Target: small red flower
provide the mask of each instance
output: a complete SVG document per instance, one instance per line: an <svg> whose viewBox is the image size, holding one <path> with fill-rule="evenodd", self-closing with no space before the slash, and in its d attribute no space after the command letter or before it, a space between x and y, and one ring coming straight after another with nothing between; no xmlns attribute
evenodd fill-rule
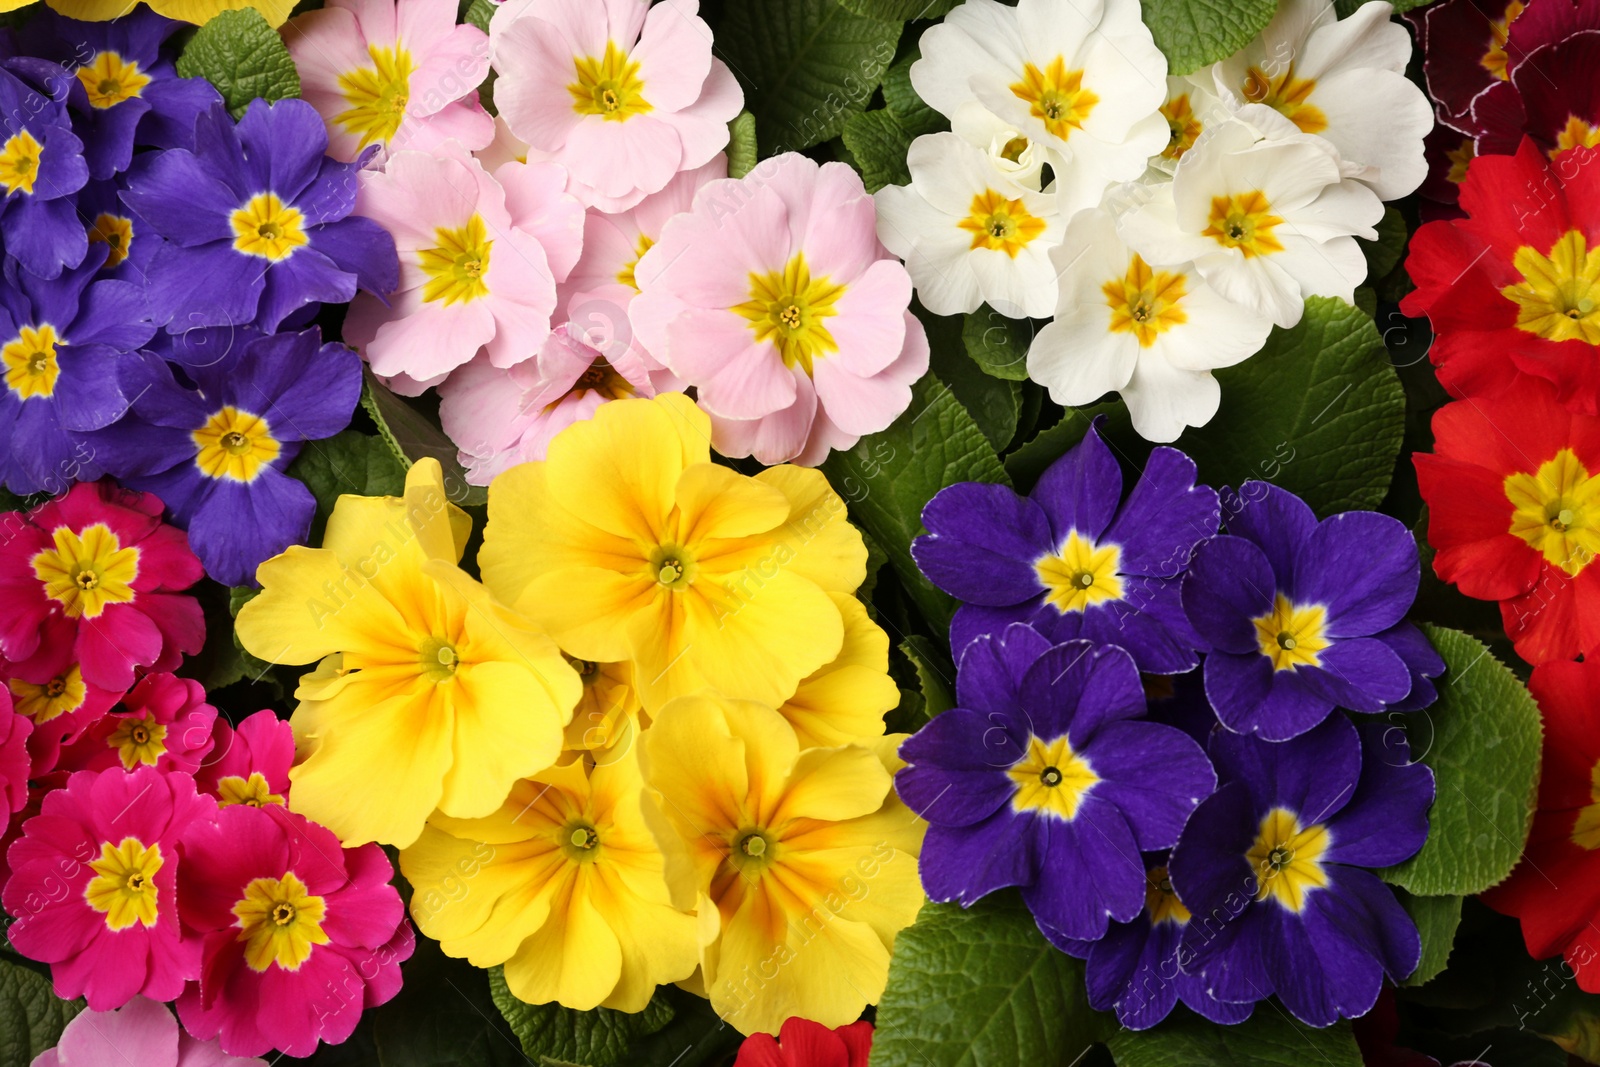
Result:
<svg viewBox="0 0 1600 1067"><path fill-rule="evenodd" d="M1543 713L1545 731L1538 806L1523 858L1508 880L1482 896L1483 901L1498 911L1519 918L1529 954L1537 959L1562 954L1580 986L1585 992L1600 992L1600 935L1595 934L1600 915L1600 717L1593 712L1600 703L1600 661L1548 663L1534 670L1529 686Z"/></svg>
<svg viewBox="0 0 1600 1067"><path fill-rule="evenodd" d="M1429 508L1428 543L1437 550L1433 565L1438 576L1476 599L1501 601L1502 621L1520 656L1532 663L1573 658L1600 645L1600 442L1600 417L1576 414L1558 404L1552 387L1536 378L1523 378L1508 385L1499 395L1449 403L1434 415L1435 453L1414 456L1421 493Z"/></svg>
<svg viewBox="0 0 1600 1067"><path fill-rule="evenodd" d="M763 1033L752 1034L741 1045L734 1067L866 1067L874 1030L871 1022L859 1021L834 1030L803 1018L791 1017L783 1023L778 1037Z"/></svg>
<svg viewBox="0 0 1600 1067"><path fill-rule="evenodd" d="M124 697L121 706L95 721L75 742L62 748L56 766L69 771L100 770L117 766L130 771L140 766L197 774L212 744L212 730L218 711L206 701L206 691L200 682L163 672L145 675Z"/></svg>
<svg viewBox="0 0 1600 1067"><path fill-rule="evenodd" d="M1526 139L1515 156L1479 156L1469 165L1459 202L1467 218L1429 222L1415 234L1406 265L1417 288L1401 305L1408 316L1428 315L1437 337L1429 353L1442 384L1457 397L1493 396L1519 377L1532 376L1552 382L1562 403L1586 415L1600 412L1600 220L1600 151L1578 147L1553 160Z"/></svg>

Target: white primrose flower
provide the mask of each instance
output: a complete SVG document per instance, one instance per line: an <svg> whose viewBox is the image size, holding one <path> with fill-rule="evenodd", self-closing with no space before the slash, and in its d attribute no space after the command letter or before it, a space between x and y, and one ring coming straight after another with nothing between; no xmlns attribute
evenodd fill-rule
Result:
<svg viewBox="0 0 1600 1067"><path fill-rule="evenodd" d="M876 193L878 237L887 249L904 260L924 307L938 315L974 312L985 302L1002 314L1014 318L1049 316L1056 305L1056 273L1048 254L1061 240L1065 221L1057 211L1055 197L1023 186L992 165L988 152L949 132L917 137L908 153L911 186L888 186Z"/></svg>
<svg viewBox="0 0 1600 1067"><path fill-rule="evenodd" d="M1223 103L1247 119L1257 109L1270 108L1290 120L1301 132L1326 138L1334 145L1343 161L1361 168L1357 176L1384 200L1396 200L1414 191L1427 175L1423 141L1434 125L1433 111L1423 91L1403 75L1413 49L1406 28L1391 20L1392 6L1382 0L1373 0L1339 21L1332 0L1283 0L1278 12L1261 34L1241 51L1209 68L1210 77Z"/></svg>
<svg viewBox="0 0 1600 1067"><path fill-rule="evenodd" d="M1266 317L1227 301L1205 282L1190 262L1173 267L1153 267L1120 239L1114 219L1105 210L1087 209L1074 216L1052 258L1061 276L1056 319L1037 334L1027 355L1028 376L1048 389L1053 400L1066 407L1091 404L1109 392L1121 393L1135 429L1145 440L1173 442L1187 426L1203 426L1218 412L1221 391L1210 371L1239 363L1260 350L1272 328Z"/></svg>
<svg viewBox="0 0 1600 1067"><path fill-rule="evenodd" d="M1247 122L1234 119L1209 127L1178 164L1171 184L1150 187L1147 202L1121 219L1121 237L1151 264L1193 263L1197 271L1228 300L1261 313L1278 325L1288 328L1300 321L1306 295L1335 296L1350 302L1366 273L1366 260L1354 237L1374 239L1384 206L1370 188L1343 176L1341 162L1329 144L1319 138L1295 134L1268 138Z"/></svg>
<svg viewBox="0 0 1600 1067"><path fill-rule="evenodd" d="M1167 125L1158 110L1165 96L1166 60L1141 20L1138 0L1020 0L1015 8L990 0L968 0L921 37L922 56L910 69L912 84L929 105L952 119L974 100L1048 153L1063 213L1098 204L1107 185L1137 178L1168 139Z"/></svg>
<svg viewBox="0 0 1600 1067"><path fill-rule="evenodd" d="M1036 191L1041 189L1047 151L1015 126L996 117L979 103L972 102L959 109L952 119L952 131L971 144L986 151L991 166L1021 186Z"/></svg>

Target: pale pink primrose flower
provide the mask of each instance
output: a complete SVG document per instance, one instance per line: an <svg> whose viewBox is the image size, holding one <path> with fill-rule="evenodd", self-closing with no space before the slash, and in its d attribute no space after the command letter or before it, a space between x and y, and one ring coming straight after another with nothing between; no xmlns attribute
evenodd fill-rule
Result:
<svg viewBox="0 0 1600 1067"><path fill-rule="evenodd" d="M200 1042L181 1030L175 1018L164 1004L138 995L122 1007L108 1012L82 1011L67 1024L56 1047L43 1052L32 1061L31 1067L105 1067L125 1064L131 1067L268 1067L263 1059L236 1057L224 1053L216 1040Z"/></svg>
<svg viewBox="0 0 1600 1067"><path fill-rule="evenodd" d="M634 270L640 293L629 308L633 330L644 347L696 391L699 404L712 416L716 448L728 456L754 456L763 463L820 463L832 449L850 448L860 436L882 430L910 405L910 387L927 369L929 350L924 328L908 310L913 286L905 268L877 240L874 202L856 171L842 163L820 164L792 152L769 160L743 179L714 181L699 190L691 212L674 217Z"/></svg>
<svg viewBox="0 0 1600 1067"><path fill-rule="evenodd" d="M476 90L488 73L488 36L471 24L456 25L456 0L329 0L325 7L290 19L281 31L300 76L302 97L321 114L329 132L328 155L342 161L352 161L371 145L381 145L386 152L404 149L431 151L449 138L474 150L488 145L493 135L493 119L479 103Z"/></svg>
<svg viewBox="0 0 1600 1067"><path fill-rule="evenodd" d="M565 172L551 164L504 163L492 176L456 142L447 142L434 154L406 151L393 154L383 172L362 172L356 212L376 220L394 236L400 259L400 287L387 304L364 292L352 305L344 327L346 340L361 351L378 376L431 385L484 349L492 365L505 368L532 357L548 335L556 302L556 283L567 276L581 252L583 216L580 204L564 191Z"/></svg>
<svg viewBox="0 0 1600 1067"><path fill-rule="evenodd" d="M698 0L676 0L651 6L648 0L523 0L502 6L491 23L492 61L497 74L495 103L510 132L530 146L526 159L547 159L568 168L572 191L589 206L616 213L665 187L676 173L701 167L729 143L728 123L743 109L743 93L728 67L712 56L712 31L698 15Z"/></svg>
<svg viewBox="0 0 1600 1067"><path fill-rule="evenodd" d="M499 472L521 463L544 459L550 441L565 427L588 418L603 404L612 400L657 395L645 365L625 347L612 358L572 337L567 326L552 331L536 358L502 370L481 357L453 372L441 387L440 417L444 429L460 450L459 455L470 484L487 485Z"/></svg>

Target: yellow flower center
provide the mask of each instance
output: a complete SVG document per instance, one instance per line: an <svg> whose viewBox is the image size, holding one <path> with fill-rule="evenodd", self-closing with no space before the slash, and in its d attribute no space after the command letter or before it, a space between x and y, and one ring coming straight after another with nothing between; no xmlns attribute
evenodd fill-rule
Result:
<svg viewBox="0 0 1600 1067"><path fill-rule="evenodd" d="M1117 570L1120 560L1120 547L1114 544L1098 545L1073 530L1057 554L1040 558L1035 564L1036 574L1047 592L1045 601L1064 614L1085 611L1088 606L1122 597L1122 584Z"/></svg>
<svg viewBox="0 0 1600 1067"><path fill-rule="evenodd" d="M605 358L598 358L579 377L575 383L571 392L575 395L594 391L609 400L630 398L636 395L632 383L615 370Z"/></svg>
<svg viewBox="0 0 1600 1067"><path fill-rule="evenodd" d="M309 243L302 229L303 216L299 210L284 204L275 193L265 192L254 196L231 215L231 224L236 236L233 247L243 254L261 257L275 262L287 258L298 248Z"/></svg>
<svg viewBox="0 0 1600 1067"><path fill-rule="evenodd" d="M373 63L339 75L339 90L350 107L334 115L334 122L361 138L358 147L363 149L374 143L387 143L396 133L402 122L409 102L410 78L416 67L411 55L397 42L394 47L368 45L368 51Z"/></svg>
<svg viewBox="0 0 1600 1067"><path fill-rule="evenodd" d="M153 716L145 715L121 719L117 728L107 739L107 746L116 750L125 769L132 770L141 765L154 766L166 751L164 739L167 734L166 726L154 721Z"/></svg>
<svg viewBox="0 0 1600 1067"><path fill-rule="evenodd" d="M197 449L195 462L203 474L211 478L249 483L259 476L262 469L279 455L281 446L272 435L269 423L263 417L226 405L191 435Z"/></svg>
<svg viewBox="0 0 1600 1067"><path fill-rule="evenodd" d="M1262 818L1258 835L1247 856L1258 883L1256 900L1271 899L1291 911L1299 912L1304 906L1308 891L1325 887L1329 881L1320 859L1330 844L1328 832L1321 824L1302 827L1296 814L1284 808L1275 808Z"/></svg>
<svg viewBox="0 0 1600 1067"><path fill-rule="evenodd" d="M1533 473L1519 472L1506 477L1503 490L1513 509L1509 532L1539 551L1548 563L1562 568L1569 576L1576 576L1600 552L1600 476L1593 476L1570 449L1562 449Z"/></svg>
<svg viewBox="0 0 1600 1067"><path fill-rule="evenodd" d="M269 783L260 772L251 772L248 778L235 775L226 776L219 779L217 785L219 808L242 804L253 807L263 807L269 804L286 805L285 797L272 792Z"/></svg>
<svg viewBox="0 0 1600 1067"><path fill-rule="evenodd" d="M1326 609L1320 605L1296 606L1279 592L1272 611L1253 620L1257 631L1259 650L1272 661L1274 672L1303 666L1320 667L1319 652L1327 648L1331 642L1325 637Z"/></svg>
<svg viewBox="0 0 1600 1067"><path fill-rule="evenodd" d="M1513 264L1524 280L1502 288L1502 295L1519 305L1516 327L1551 341L1581 340L1589 344L1600 344L1600 248L1588 250L1585 236L1577 230L1570 230L1556 241L1548 256L1539 254L1532 246L1522 246L1515 254Z"/></svg>
<svg viewBox="0 0 1600 1067"><path fill-rule="evenodd" d="M22 326L17 337L0 348L0 363L4 366L6 387L24 401L38 396L44 398L52 397L60 372L56 348L58 339L52 324L43 324L38 326Z"/></svg>
<svg viewBox="0 0 1600 1067"><path fill-rule="evenodd" d="M105 109L140 96L143 88L152 79L141 71L137 62L123 59L117 52L105 51L96 55L92 62L76 69L76 76L87 92L89 102L93 108Z"/></svg>
<svg viewBox="0 0 1600 1067"><path fill-rule="evenodd" d="M1447 180L1458 185L1464 183L1469 165L1475 157L1475 145L1473 139L1469 137L1463 137L1459 145L1446 153L1446 157L1450 163L1450 167L1447 173Z"/></svg>
<svg viewBox="0 0 1600 1067"><path fill-rule="evenodd" d="M488 296L490 291L484 279L489 267L493 241L489 239L485 222L475 212L463 227L456 229L436 228L437 247L417 252L419 265L429 279L423 286L423 298L425 302L443 301L446 307L458 302L465 303Z"/></svg>
<svg viewBox="0 0 1600 1067"><path fill-rule="evenodd" d="M653 111L653 107L644 97L644 83L639 76L640 64L629 59L628 54L609 40L602 57L575 57L576 80L568 86L574 109L580 115L597 115L608 121L621 121Z"/></svg>
<svg viewBox="0 0 1600 1067"><path fill-rule="evenodd" d="M418 653L418 663L423 676L436 683L448 681L454 678L460 666L460 660L457 650L453 644L440 637L430 637L421 643Z"/></svg>
<svg viewBox="0 0 1600 1067"><path fill-rule="evenodd" d="M1165 159L1178 160L1193 146L1203 130L1203 125L1193 110L1189 94L1183 93L1167 101L1160 109L1169 126L1169 142L1161 154Z"/></svg>
<svg viewBox="0 0 1600 1067"><path fill-rule="evenodd" d="M1048 227L1045 221L1028 211L1021 199L1006 199L1003 193L991 189L973 197L970 209L972 214L956 223L959 228L972 234L971 249L986 249L1004 252L1013 259Z"/></svg>
<svg viewBox="0 0 1600 1067"><path fill-rule="evenodd" d="M618 282L628 286L636 292L639 291L635 273L638 262L655 243L655 239L645 234L640 234L633 259L625 264L616 276Z"/></svg>
<svg viewBox="0 0 1600 1067"><path fill-rule="evenodd" d="M1283 251L1284 247L1273 233L1274 228L1285 221L1273 214L1270 203L1261 191L1252 192L1228 196L1214 197L1208 225L1201 235L1213 237L1223 247L1239 249L1247 259Z"/></svg>
<svg viewBox="0 0 1600 1067"><path fill-rule="evenodd" d="M1479 61L1481 66L1499 80L1504 81L1509 80L1508 57L1505 49L1507 43L1510 24L1523 12L1525 5L1521 0L1511 0L1505 7L1503 17L1490 21L1490 45Z"/></svg>
<svg viewBox="0 0 1600 1067"><path fill-rule="evenodd" d="M664 544L656 547L648 556L646 562L646 572L649 579L672 591L682 591L692 585L698 574L698 569L692 556L688 554L682 546L674 544Z"/></svg>
<svg viewBox="0 0 1600 1067"><path fill-rule="evenodd" d="M1600 761L1591 768L1591 803L1581 808L1576 817L1569 836L1573 843L1586 850L1592 851L1600 847Z"/></svg>
<svg viewBox="0 0 1600 1067"><path fill-rule="evenodd" d="M261 877L252 880L231 910L241 930L236 939L245 943L244 955L247 964L253 971L262 972L274 964L285 970L296 972L309 956L313 945L327 944L330 940L321 925L325 912L324 898L307 894L306 887L291 870L281 878Z"/></svg>
<svg viewBox="0 0 1600 1067"><path fill-rule="evenodd" d="M563 825L555 830L557 843L562 853L569 861L580 864L594 863L601 855L601 840L599 832L590 822L580 820Z"/></svg>
<svg viewBox="0 0 1600 1067"><path fill-rule="evenodd" d="M154 926L158 916L158 890L154 880L164 862L159 844L145 845L139 839L129 836L115 846L103 841L100 858L89 863L96 876L85 886L85 898L90 907L106 916L105 923L111 931L120 931L139 923L146 927Z"/></svg>
<svg viewBox="0 0 1600 1067"><path fill-rule="evenodd" d="M79 666L75 664L67 672L41 684L30 683L16 678L10 679L7 684L13 698L13 703L16 711L31 718L38 725L81 708L87 696L87 688L82 679Z"/></svg>
<svg viewBox="0 0 1600 1067"><path fill-rule="evenodd" d="M1012 801L1013 809L1020 812L1036 811L1067 820L1074 818L1084 798L1100 779L1085 759L1073 751L1066 735L1047 742L1031 734L1027 754L1008 769L1008 774L1016 784L1017 789Z"/></svg>
<svg viewBox="0 0 1600 1067"><path fill-rule="evenodd" d="M1180 305L1186 293L1186 283L1184 274L1153 271L1136 252L1132 257L1126 276L1109 280L1101 287L1111 311L1110 330L1115 333L1134 333L1142 347L1149 348L1162 333L1187 321L1187 314Z"/></svg>
<svg viewBox="0 0 1600 1067"><path fill-rule="evenodd" d="M1291 64L1286 64L1281 74L1274 76L1266 74L1259 66L1248 67L1241 91L1247 102L1268 105L1289 119L1305 134L1319 134L1328 128L1328 121L1325 113L1319 108L1307 102L1317 83L1314 79L1295 78Z"/></svg>
<svg viewBox="0 0 1600 1067"><path fill-rule="evenodd" d="M1576 147L1592 148L1600 145L1600 129L1575 115L1569 114L1566 126L1558 133L1556 145L1549 153L1550 158L1554 158L1563 152Z"/></svg>
<svg viewBox="0 0 1600 1067"><path fill-rule="evenodd" d="M103 243L109 248L103 268L108 270L116 268L127 258L133 238L133 225L130 218L101 213L96 218L88 233L88 240L93 243Z"/></svg>
<svg viewBox="0 0 1600 1067"><path fill-rule="evenodd" d="M1158 866L1147 870L1146 908L1153 926L1166 921L1182 925L1189 923L1191 914L1178 898L1173 890L1166 866Z"/></svg>
<svg viewBox="0 0 1600 1067"><path fill-rule="evenodd" d="M748 321L757 342L773 343L787 367L798 367L810 376L816 360L837 351L837 345L824 321L837 314L835 305L847 290L845 286L833 284L828 277L813 278L803 253L796 253L782 271L750 276L750 300L729 309Z"/></svg>
<svg viewBox="0 0 1600 1067"><path fill-rule="evenodd" d="M1084 70L1066 70L1064 57L1058 56L1042 70L1031 62L1024 65L1022 80L1008 87L1014 95L1030 105L1030 114L1042 121L1050 134L1066 142L1073 131L1081 128L1100 99L1095 93L1082 87Z"/></svg>
<svg viewBox="0 0 1600 1067"><path fill-rule="evenodd" d="M38 552L31 561L36 577L44 584L46 594L61 604L68 618L97 618L108 605L132 602L136 595L131 585L138 573L139 550L133 547L123 548L117 536L103 522L88 525L79 535L64 525L53 530L54 548Z"/></svg>
<svg viewBox="0 0 1600 1067"><path fill-rule="evenodd" d="M0 185L4 186L7 195L20 190L23 194L32 194L38 174L43 146L25 129L8 138L0 148Z"/></svg>
<svg viewBox="0 0 1600 1067"><path fill-rule="evenodd" d="M764 828L747 826L736 830L729 840L730 851L729 859L736 868L746 875L755 875L774 864L783 848L774 832Z"/></svg>

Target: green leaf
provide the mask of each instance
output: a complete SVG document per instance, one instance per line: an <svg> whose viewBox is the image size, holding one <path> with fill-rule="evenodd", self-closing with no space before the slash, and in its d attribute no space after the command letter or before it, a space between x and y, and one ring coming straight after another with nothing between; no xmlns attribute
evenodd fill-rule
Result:
<svg viewBox="0 0 1600 1067"><path fill-rule="evenodd" d="M955 670L948 657L926 635L914 634L899 643L899 649L910 661L915 671L923 704L922 714L929 719L955 705L954 688Z"/></svg>
<svg viewBox="0 0 1600 1067"><path fill-rule="evenodd" d="M498 6L490 0L471 0L459 20L462 24L469 24L487 33L489 29L489 24Z"/></svg>
<svg viewBox="0 0 1600 1067"><path fill-rule="evenodd" d="M833 453L821 467L834 487L848 501L851 516L880 543L914 604L937 631L947 625L956 603L924 578L910 555L910 541L922 531L921 509L941 488L960 481L1010 482L992 445L948 387L931 372L913 386L911 406L886 431L864 437L850 450Z"/></svg>
<svg viewBox="0 0 1600 1067"><path fill-rule="evenodd" d="M1434 770L1436 795L1430 814L1430 834L1421 851L1410 860L1382 872L1384 879L1417 895L1470 895L1483 892L1506 878L1519 858L1532 821L1540 761L1542 729L1538 707L1522 683L1479 641L1456 630L1425 624L1423 629L1448 666L1439 684L1439 700L1425 711L1405 718L1413 756Z"/></svg>
<svg viewBox="0 0 1600 1067"><path fill-rule="evenodd" d="M937 19L947 14L962 0L835 0L843 7L856 14L884 20Z"/></svg>
<svg viewBox="0 0 1600 1067"><path fill-rule="evenodd" d="M487 487L470 485L466 480L465 471L458 460L458 450L438 425L436 420L386 387L366 369L361 404L378 426L380 436L407 470L417 460L430 457L438 460L442 466L445 491L451 502L460 508L487 503Z"/></svg>
<svg viewBox="0 0 1600 1067"><path fill-rule="evenodd" d="M755 117L748 111L743 111L729 123L730 141L727 149L729 177L742 178L754 169L759 159L758 143ZM475 0L475 2L488 2L488 0Z"/></svg>
<svg viewBox="0 0 1600 1067"><path fill-rule="evenodd" d="M920 49L915 48L894 62L885 73L882 83L882 90L887 108L909 127L923 129L927 131L950 129L948 120L925 103L913 86L910 74L911 68L920 57Z"/></svg>
<svg viewBox="0 0 1600 1067"><path fill-rule="evenodd" d="M1032 321L1011 319L986 306L966 316L963 325L963 340L968 355L988 374L998 378L1020 382L1028 379L1026 357L1034 336L1034 327Z"/></svg>
<svg viewBox="0 0 1600 1067"><path fill-rule="evenodd" d="M1335 12L1338 18L1342 19L1348 17L1369 0L1335 0ZM1435 0L1392 0L1394 11L1398 13L1409 11L1427 5Z"/></svg>
<svg viewBox="0 0 1600 1067"><path fill-rule="evenodd" d="M661 1030L673 1020L675 1010L660 994L640 1013L628 1013L602 1008L586 1011L575 1011L556 1004L530 1005L516 998L505 984L502 967L489 969L489 985L494 1002L520 1041L525 1054L540 1063L551 1062L589 1067L608 1067L623 1060L632 1042Z"/></svg>
<svg viewBox="0 0 1600 1067"><path fill-rule="evenodd" d="M304 482L316 500L316 510L306 544L320 546L327 521L340 495L377 496L399 496L403 492L407 467L383 439L351 430L346 430L326 440L308 442L286 473Z"/></svg>
<svg viewBox="0 0 1600 1067"><path fill-rule="evenodd" d="M1118 400L1083 408L1067 409L1062 419L1040 433L1005 458L1005 465L1019 492L1028 492L1047 469L1069 449L1079 443L1095 418L1104 414L1107 420L1102 435L1127 466L1140 470L1148 454L1148 444L1142 442L1132 430L1131 420L1124 405Z"/></svg>
<svg viewBox="0 0 1600 1067"><path fill-rule="evenodd" d="M1309 297L1302 321L1291 330L1274 329L1263 350L1239 365L1216 372L1222 394L1220 410L1207 426L1187 431L1177 444L1196 460L1202 480L1214 486L1234 485L1251 478L1268 480L1303 497L1320 516L1353 509L1374 508L1384 499L1400 449L1405 421L1405 395L1373 320L1356 308L1335 298Z"/></svg>
<svg viewBox="0 0 1600 1067"><path fill-rule="evenodd" d="M1247 1022L1233 1026L1219 1026L1187 1013L1169 1019L1159 1027L1144 1031L1119 1031L1107 1041L1118 1067L1317 1067L1362 1067L1363 1059L1347 1021L1325 1029L1316 1029L1297 1023L1273 1003L1260 1004Z"/></svg>
<svg viewBox="0 0 1600 1067"><path fill-rule="evenodd" d="M1271 20L1277 9L1277 0L1142 0L1143 18L1158 46L1168 59L1170 75L1185 75L1230 56L1251 41Z"/></svg>
<svg viewBox="0 0 1600 1067"><path fill-rule="evenodd" d="M959 316L939 316L928 312L919 305L914 305L914 310L925 327L930 345L930 370L948 385L998 452L1008 447L1016 433L1021 407L1021 386L1015 381L1002 379L986 373L970 356L965 340L964 319Z"/></svg>
<svg viewBox="0 0 1600 1067"><path fill-rule="evenodd" d="M258 97L269 101L301 97L300 77L278 32L253 7L223 11L198 29L177 60L177 73L184 77L203 77L218 89L235 120L242 117L249 103Z"/></svg>
<svg viewBox="0 0 1600 1067"><path fill-rule="evenodd" d="M716 37L720 52L744 87L747 105L756 118L763 137L773 143L768 155L801 150L837 137L851 114L865 109L894 55L902 23L865 17L846 10L832 0L765 0L759 3L730 3Z"/></svg>
<svg viewBox="0 0 1600 1067"><path fill-rule="evenodd" d="M1446 969L1461 919L1462 896L1415 896L1403 890L1396 890L1396 896L1415 922L1421 935L1422 949L1421 961L1416 971L1400 984L1406 986L1422 986Z"/></svg>
<svg viewBox="0 0 1600 1067"><path fill-rule="evenodd" d="M27 1067L37 1055L56 1045L66 1024L84 1008L82 1000L64 1001L56 996L48 979L26 967L0 960L0 1067Z"/></svg>
<svg viewBox="0 0 1600 1067"><path fill-rule="evenodd" d="M672 986L659 988L653 1006L664 999L674 1012L671 1022L660 1030L635 1040L623 1061L629 1067L720 1067L730 1062L745 1037L717 1016L707 1000Z"/></svg>
<svg viewBox="0 0 1600 1067"><path fill-rule="evenodd" d="M886 989L877 1009L875 1035L869 1063L873 1067L984 1067L988 1065L1071 1064L1110 1027L1109 1018L1089 1009L1083 987L1083 964L1049 945L1016 894L1008 893L986 899L969 910L954 904L926 904L915 923L896 938Z"/></svg>
<svg viewBox="0 0 1600 1067"><path fill-rule="evenodd" d="M1409 235L1405 219L1398 209L1390 205L1376 228L1378 235L1377 241L1358 240L1368 262L1367 280L1374 283L1390 274L1398 265Z"/></svg>
<svg viewBox="0 0 1600 1067"><path fill-rule="evenodd" d="M907 163L907 152L916 134L905 126L897 116L887 109L850 114L844 125L841 136L870 194L888 185L906 186L910 184L911 178Z"/></svg>

